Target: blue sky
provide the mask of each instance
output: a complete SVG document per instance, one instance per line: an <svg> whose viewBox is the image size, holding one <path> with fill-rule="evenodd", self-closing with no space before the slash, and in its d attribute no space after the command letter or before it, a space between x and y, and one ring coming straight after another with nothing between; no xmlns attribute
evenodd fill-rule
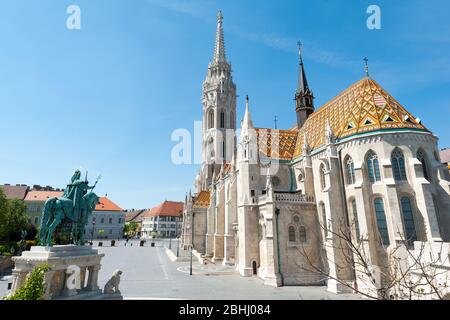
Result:
<svg viewBox="0 0 450 320"><path fill-rule="evenodd" d="M250 95L253 120L257 127L272 127L275 114L279 120L279 128L289 128L295 121L293 98L297 77L296 41L304 42L304 60L309 83L316 96L316 107L325 103L364 75L362 57L369 57L370 75L440 138L440 148L450 146L448 126L450 115L450 23L448 16L450 5L449 1L349 1L337 0L309 1L113 0L13 0L0 2L0 127L2 140L0 156L0 183L18 183L65 186L75 168L89 171L91 178L103 174L97 189L98 194L106 194L124 208L149 208L166 199L183 200L185 193L192 185L198 165L175 166L171 161L171 150L175 143L170 140L172 131L180 127L193 131L194 120L201 120L201 85L213 52L217 9L223 10L227 56L232 64L238 92L238 118L243 117L244 97ZM378 4L382 11L382 30L370 30L366 28L367 6ZM81 7L81 30L67 30L66 25L66 8L73 3Z"/></svg>

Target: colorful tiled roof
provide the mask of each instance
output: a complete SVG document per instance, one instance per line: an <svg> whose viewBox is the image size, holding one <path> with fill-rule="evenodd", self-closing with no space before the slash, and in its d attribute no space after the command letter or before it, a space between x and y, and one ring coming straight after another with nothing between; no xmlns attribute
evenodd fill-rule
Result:
<svg viewBox="0 0 450 320"><path fill-rule="evenodd" d="M0 185L0 187L5 195L7 199L15 199L24 200L26 196L28 190L28 186L24 185L14 185L16 186L10 185Z"/></svg>
<svg viewBox="0 0 450 320"><path fill-rule="evenodd" d="M100 197L99 202L96 206L95 209L95 211L123 211L123 209L109 199L105 197Z"/></svg>
<svg viewBox="0 0 450 320"><path fill-rule="evenodd" d="M26 196L24 200L27 201L41 201L45 202L47 199L55 197L59 197L62 196L63 192L61 191L29 191Z"/></svg>
<svg viewBox="0 0 450 320"><path fill-rule="evenodd" d="M208 208L210 205L210 192L208 191L201 191L194 200L193 207L198 208Z"/></svg>
<svg viewBox="0 0 450 320"><path fill-rule="evenodd" d="M325 139L326 121L328 120L333 134L338 140L352 135L380 130L406 128L427 130L419 121L402 106L373 79L364 78L351 86L312 114L298 133L298 137L294 155L294 158L300 156L305 133L307 137L309 147L313 149L325 144Z"/></svg>
<svg viewBox="0 0 450 320"><path fill-rule="evenodd" d="M278 160L289 160L299 157L302 153L302 146L306 135L310 149L318 148L326 143L325 138L326 124L328 119L334 137L338 139L349 137L353 135L381 130L409 128L423 130L429 132L422 124L375 81L364 77L317 110L310 116L299 131L296 126L286 130L257 129L259 150L262 154ZM272 142L278 140L278 150L273 151ZM279 140L275 137L275 132L279 132Z"/></svg>
<svg viewBox="0 0 450 320"><path fill-rule="evenodd" d="M292 130L274 130L270 129L256 128L259 150L263 155L269 158L277 159L282 160L291 160L294 154L297 138L298 130L290 131Z"/></svg>
<svg viewBox="0 0 450 320"><path fill-rule="evenodd" d="M181 216L183 211L184 206L184 202L165 201L164 202L157 206L151 209L146 211L142 216L144 218L156 216Z"/></svg>

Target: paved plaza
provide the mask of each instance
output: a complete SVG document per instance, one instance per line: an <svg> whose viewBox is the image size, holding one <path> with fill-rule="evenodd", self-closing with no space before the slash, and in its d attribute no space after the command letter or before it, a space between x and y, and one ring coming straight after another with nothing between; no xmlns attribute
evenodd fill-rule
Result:
<svg viewBox="0 0 450 320"><path fill-rule="evenodd" d="M337 295L326 291L326 287L312 287L290 286L277 288L263 285L262 281L256 277L241 277L230 267L223 267L219 265L210 265L204 266L193 260L193 276L189 275L189 261L173 262L165 252L169 242L155 241L155 247L151 247L151 240L147 241L144 247L139 247L139 241L130 241L125 247L125 241L116 242L116 247L103 246L95 248L106 255L103 259L99 277L99 284L102 289L115 269L121 269L123 273L121 278L120 289L125 299L187 299L200 300L204 299L245 300L253 299L257 300L280 299L296 300L307 299L321 300L336 299L357 299L358 296L349 294ZM7 284L11 276L5 276L0 282L0 295L4 295L7 290ZM172 250L176 252L176 240L172 244ZM181 252L180 255L186 254L186 252ZM104 243L109 246L109 241Z"/></svg>

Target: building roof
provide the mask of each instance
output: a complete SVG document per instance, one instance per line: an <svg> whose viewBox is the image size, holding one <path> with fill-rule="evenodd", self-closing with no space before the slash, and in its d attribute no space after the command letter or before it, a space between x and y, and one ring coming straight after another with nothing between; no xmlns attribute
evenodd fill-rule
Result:
<svg viewBox="0 0 450 320"><path fill-rule="evenodd" d="M131 222L133 221L137 222L141 222L143 218L143 213L147 211L144 209L140 210L136 210L130 211L125 213L125 222Z"/></svg>
<svg viewBox="0 0 450 320"><path fill-rule="evenodd" d="M41 201L45 202L48 198L58 197L62 196L63 192L61 191L37 191L33 190L28 192L24 200L27 201Z"/></svg>
<svg viewBox="0 0 450 320"><path fill-rule="evenodd" d="M193 207L198 208L208 208L210 205L210 192L208 191L201 191L195 198L193 203Z"/></svg>
<svg viewBox="0 0 450 320"><path fill-rule="evenodd" d="M26 185L14 185L16 186L10 185L0 185L0 187L3 191L7 199L15 199L24 200L29 189L30 188Z"/></svg>
<svg viewBox="0 0 450 320"><path fill-rule="evenodd" d="M441 163L450 165L450 148L445 148L440 151L440 155Z"/></svg>
<svg viewBox="0 0 450 320"><path fill-rule="evenodd" d="M160 216L181 216L183 211L184 206L184 202L165 201L164 202L157 206L151 209L146 211L143 215L143 218L149 217Z"/></svg>
<svg viewBox="0 0 450 320"><path fill-rule="evenodd" d="M123 209L106 197L100 197L99 200L99 202L96 206L95 211L123 211Z"/></svg>
<svg viewBox="0 0 450 320"><path fill-rule="evenodd" d="M429 132L419 121L378 84L375 80L365 77L354 84L310 115L299 131L296 126L288 130L279 130L279 139L275 139L275 130L265 129L257 129L258 143L261 154L280 160L291 160L301 155L305 136L308 145L312 150L326 144L327 120L333 135L336 139L342 139L354 135L381 130L398 129L416 129ZM295 149L292 148L295 140ZM272 149L276 150L267 152Z"/></svg>

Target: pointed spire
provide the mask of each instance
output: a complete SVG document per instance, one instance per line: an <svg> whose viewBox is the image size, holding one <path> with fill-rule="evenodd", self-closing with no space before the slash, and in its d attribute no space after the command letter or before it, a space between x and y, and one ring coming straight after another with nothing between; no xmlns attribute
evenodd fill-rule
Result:
<svg viewBox="0 0 450 320"><path fill-rule="evenodd" d="M299 75L297 89L296 93L299 94L303 93L304 94L309 91L309 88L307 80L303 62L302 57L302 44L300 41L296 44L298 45L299 59Z"/></svg>
<svg viewBox="0 0 450 320"><path fill-rule="evenodd" d="M222 27L223 19L222 12L219 10L217 14L217 27L215 45L213 61L213 63L227 63L225 52L224 36L223 31L223 25Z"/></svg>
<svg viewBox="0 0 450 320"><path fill-rule="evenodd" d="M298 42L299 62L299 75L297 87L295 94L295 108L297 116L297 126L299 130L303 126L310 114L314 113L314 97L312 92L309 87L307 80L302 58L302 46L301 42Z"/></svg>
<svg viewBox="0 0 450 320"><path fill-rule="evenodd" d="M310 148L307 137L306 132L304 132L304 138L302 148L302 152L303 156L305 156L309 154L310 150Z"/></svg>
<svg viewBox="0 0 450 320"><path fill-rule="evenodd" d="M243 122L242 120L242 125L241 132L242 134L246 133L249 129L253 129L253 122L252 122L250 113L249 108L249 98L247 94L246 99L246 107Z"/></svg>

